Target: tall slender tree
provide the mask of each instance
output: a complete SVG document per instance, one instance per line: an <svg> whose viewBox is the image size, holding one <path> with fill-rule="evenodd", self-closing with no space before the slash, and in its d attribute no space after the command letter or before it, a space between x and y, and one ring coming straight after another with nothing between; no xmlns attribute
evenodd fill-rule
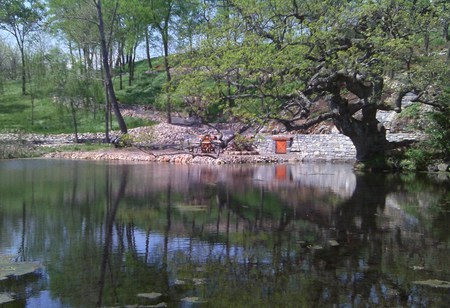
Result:
<svg viewBox="0 0 450 308"><path fill-rule="evenodd" d="M0 3L0 29L4 30L13 36L16 42L21 55L22 69L22 94L26 95L26 72L25 45L30 34L34 31L38 30L41 25L41 22L45 19L46 9L43 3L39 0L2 0Z"/></svg>
<svg viewBox="0 0 450 308"><path fill-rule="evenodd" d="M103 15L102 4L101 0L92 0L96 6L98 17L98 26L100 37L100 41L102 53L102 58L103 68L105 72L105 81L107 92L108 97L120 128L122 133L127 133L127 126L120 111L112 80L112 76L111 69L109 61L109 46L105 32L105 29ZM115 5L118 5L117 1Z"/></svg>
<svg viewBox="0 0 450 308"><path fill-rule="evenodd" d="M172 104L171 100L170 89L172 76L171 73L169 61L169 29L173 16L176 0L151 0L150 10L151 18L151 23L154 28L158 31L162 39L163 49L164 65L166 73L166 90L167 98L166 102L167 114L167 122L171 123Z"/></svg>
<svg viewBox="0 0 450 308"><path fill-rule="evenodd" d="M144 17L145 16L143 4L137 0L122 1L118 11L118 19L119 27L118 25L117 35L120 42L119 42L121 49L118 53L122 53L126 61L121 61L123 65L128 65L129 84L127 85L131 86L134 79L136 51L139 44L144 40L147 24Z"/></svg>
<svg viewBox="0 0 450 308"><path fill-rule="evenodd" d="M92 71L100 69L100 66L104 71L105 91L107 95L106 100L110 104L122 133L127 133L127 126L120 111L113 84L113 79L111 67L111 58L115 29L117 25L117 13L119 5L119 0L107 1L107 5L105 8L101 0L85 0L81 1L65 0L50 0L49 2L52 19L55 28L60 31L69 42L73 42L84 56L84 60L79 60L85 63L84 67L86 76L93 76ZM94 63L94 55L100 50L101 65L97 67ZM109 121L106 121L107 129L108 132ZM110 112L107 106L105 113Z"/></svg>
<svg viewBox="0 0 450 308"><path fill-rule="evenodd" d="M164 62L164 66L166 73L166 97L167 119L169 123L171 122L172 104L171 90L172 86L172 77L170 59L171 30L174 34L179 32L175 25L188 24L188 19L193 16L188 15L196 10L195 9L201 4L196 1L168 0L150 0L149 4L147 7L149 25L159 33L162 41L162 45Z"/></svg>

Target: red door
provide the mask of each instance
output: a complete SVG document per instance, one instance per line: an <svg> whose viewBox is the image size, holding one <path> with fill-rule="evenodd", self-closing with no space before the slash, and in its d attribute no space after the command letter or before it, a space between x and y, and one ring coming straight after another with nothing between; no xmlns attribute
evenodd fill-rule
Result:
<svg viewBox="0 0 450 308"><path fill-rule="evenodd" d="M286 154L287 152L287 141L285 140L276 140L276 148L275 152L278 154Z"/></svg>

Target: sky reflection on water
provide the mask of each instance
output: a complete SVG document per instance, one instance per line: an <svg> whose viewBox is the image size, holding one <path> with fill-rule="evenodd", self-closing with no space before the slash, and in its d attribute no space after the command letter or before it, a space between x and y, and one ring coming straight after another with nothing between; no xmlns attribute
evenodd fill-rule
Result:
<svg viewBox="0 0 450 308"><path fill-rule="evenodd" d="M14 293L16 299L5 307L83 307L166 303L170 307L191 306L183 299L197 297L206 303L196 305L208 307L236 307L265 306L278 307L379 305L384 306L438 306L449 301L448 289L424 287L414 282L435 279L450 281L449 240L449 184L426 176L375 174L354 174L349 164L311 164L252 166L197 166L41 160L0 161L0 255L11 255L17 261L40 261L44 267L38 274L0 282L0 293ZM141 298L138 293L160 292L162 296L155 300Z"/></svg>

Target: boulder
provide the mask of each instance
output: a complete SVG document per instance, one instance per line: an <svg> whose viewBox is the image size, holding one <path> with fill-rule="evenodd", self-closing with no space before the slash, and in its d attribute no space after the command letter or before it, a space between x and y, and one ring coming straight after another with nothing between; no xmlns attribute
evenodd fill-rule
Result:
<svg viewBox="0 0 450 308"><path fill-rule="evenodd" d="M439 163L437 167L438 171L443 172L449 171L449 164L445 163L441 163L440 165Z"/></svg>

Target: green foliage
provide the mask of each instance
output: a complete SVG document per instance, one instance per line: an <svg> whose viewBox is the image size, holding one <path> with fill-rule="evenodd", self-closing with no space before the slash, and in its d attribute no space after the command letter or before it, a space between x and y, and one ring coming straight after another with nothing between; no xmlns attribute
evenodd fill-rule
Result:
<svg viewBox="0 0 450 308"><path fill-rule="evenodd" d="M46 14L46 8L43 2L39 0L2 0L0 3L0 30L3 30L9 33L13 37L21 56L22 93L24 96L26 93L26 68L27 64L25 60L25 52L26 44L30 38L31 34L39 29L40 25L44 19Z"/></svg>
<svg viewBox="0 0 450 308"><path fill-rule="evenodd" d="M439 161L450 162L450 91L448 88L441 97L441 109L435 109L427 115L428 120L428 126L426 130L428 138L420 143L405 151L405 155L403 159L400 163L402 169L413 170L426 170L427 165L433 164Z"/></svg>
<svg viewBox="0 0 450 308"><path fill-rule="evenodd" d="M5 133L15 130L19 130L25 133L42 133L46 134L65 133L73 133L71 116L71 112L69 106L61 102L52 100L48 97L36 99L34 105L34 122L31 124L31 105L27 97L23 97L20 93L20 84L10 82L5 87L5 94L0 95L0 132ZM77 114L78 128L79 133L96 132L104 132L104 121L103 106L98 104L94 105L86 105L80 104ZM130 128L154 124L144 119L128 118L124 118ZM117 131L118 125L114 120L112 129Z"/></svg>
<svg viewBox="0 0 450 308"><path fill-rule="evenodd" d="M428 132L430 139L430 145L433 150L438 153L438 157L446 161L450 161L450 88L447 89L443 96L443 101L442 105L444 107L442 111L435 111L430 114L430 122L431 126Z"/></svg>
<svg viewBox="0 0 450 308"><path fill-rule="evenodd" d="M97 19L95 8L92 1L52 0L48 0L49 14L49 19L51 22L49 25L51 31L55 33L62 33L74 46L82 48L89 48L92 43L99 41L99 32L96 25Z"/></svg>
<svg viewBox="0 0 450 308"><path fill-rule="evenodd" d="M138 62L136 65L136 74L140 77L134 85L125 87L123 90L117 90L116 94L119 101L124 104L137 104L148 105L153 107L157 107L157 98L161 95L166 79L165 73L160 71L146 71L146 67L144 62ZM117 76L114 81L116 88L119 89ZM125 76L123 82L127 81L129 77Z"/></svg>
<svg viewBox="0 0 450 308"><path fill-rule="evenodd" d="M39 23L45 17L45 8L43 3L38 0L2 0L0 3L0 28L10 33L16 37L19 45L23 46L24 40L28 34L36 29Z"/></svg>
<svg viewBox="0 0 450 308"><path fill-rule="evenodd" d="M231 146L233 150L240 151L251 151L255 149L255 142L254 138L238 134L234 139Z"/></svg>
<svg viewBox="0 0 450 308"><path fill-rule="evenodd" d="M132 146L134 142L134 137L129 134L121 134L115 142L116 147L123 148Z"/></svg>
<svg viewBox="0 0 450 308"><path fill-rule="evenodd" d="M423 106L419 103L415 103L402 110L402 111L399 116L401 118L413 119L417 119L421 114L421 106Z"/></svg>
<svg viewBox="0 0 450 308"><path fill-rule="evenodd" d="M283 123L320 115L331 110L309 108L309 104L339 94L344 102L353 93L361 100L357 103L381 106L382 100L403 87L429 93L420 96L424 101L433 102L435 95L440 101L441 90L448 82L448 55L443 54L449 39L443 34L449 19L448 8L444 2L418 1L298 1L278 0L268 1L246 0L222 1L200 1L160 0L154 1L103 1L105 28L116 66L114 85L116 90L129 82L133 84L116 92L121 103L149 105L159 109L167 108L169 103L176 109L198 115L208 121L240 121L246 124L264 124L269 120ZM44 3L49 7L51 32L63 36L70 52L26 50L30 100L35 104L32 111L24 98L13 105L2 105L0 129L19 128L25 131L48 132L72 132L72 127L67 123L79 123L79 133L86 130L103 131L104 89L98 69L99 35L95 1L54 0L46 1L29 1L5 0L0 3L0 28L12 30L11 16L17 16L25 32L34 30L45 15ZM133 62L137 46L143 41L149 29L150 48L154 48L155 42L162 45L165 57L175 49L179 54L164 58L170 65L170 74L165 74L163 58L155 59L151 70L145 61ZM429 117L437 126L432 128L433 148L439 149L441 157L448 157L446 112ZM385 80L388 74L392 83L385 82L379 97L367 96L375 80ZM403 112L414 119L422 117L417 104ZM362 78L363 89L358 94L347 84ZM8 99L7 83L0 76L0 91L5 93L1 100ZM3 72L4 55L11 51L0 46L0 68ZM4 78L18 77L21 73L19 64L14 77L6 67ZM333 80L341 74L347 78L345 82ZM22 118L16 117L15 109L24 111ZM58 97L56 103L49 100L50 95Z"/></svg>
<svg viewBox="0 0 450 308"><path fill-rule="evenodd" d="M439 161L450 162L450 109L445 109L441 111L435 110L428 115L430 119L428 129L427 127L428 138L416 145L406 150L404 158L401 160L400 165L402 169L411 170L426 170L428 165L432 165Z"/></svg>
<svg viewBox="0 0 450 308"><path fill-rule="evenodd" d="M401 162L401 163L400 167L405 170L425 170L427 165L430 161L430 157L426 150L420 147L412 147L405 152L405 157Z"/></svg>
<svg viewBox="0 0 450 308"><path fill-rule="evenodd" d="M383 109L385 97L392 96L403 87L420 92L420 100L430 103L434 100L433 95L440 96L439 88L448 83L448 64L441 53L443 47L441 35L449 14L444 12L442 3L437 4L427 1L415 3L408 1L311 1L260 1L236 0L228 9L216 10L217 14L205 23L203 29L206 39L199 41L199 48L184 54L185 73L175 77L175 91L177 96L186 98L188 108L204 118L210 114L223 115L231 119L253 124L263 124L267 119L280 121L288 129L293 129L291 125L309 113L310 123L314 123L313 115L333 114L336 122L353 123L345 134L363 134L364 129L354 129L361 119L353 120L353 115L344 120L348 106L340 102L347 102L350 95L358 96L362 105L370 104L377 109ZM308 104L340 96L337 110L331 110L336 101L318 114ZM418 105L413 105L408 111L410 117L421 118ZM363 122L376 114L363 113ZM383 82L391 75L392 83ZM371 95L367 96L370 86L374 90ZM364 83L353 83L360 78Z"/></svg>
<svg viewBox="0 0 450 308"><path fill-rule="evenodd" d="M0 141L0 159L24 158L36 157L43 153L37 150L35 146L27 142L20 140L16 140L14 141L10 141L6 142L4 141Z"/></svg>

